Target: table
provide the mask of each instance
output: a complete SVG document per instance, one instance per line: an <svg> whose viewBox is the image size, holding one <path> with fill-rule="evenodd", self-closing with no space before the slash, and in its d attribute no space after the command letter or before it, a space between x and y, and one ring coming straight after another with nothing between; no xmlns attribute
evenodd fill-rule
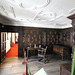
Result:
<svg viewBox="0 0 75 75"><path fill-rule="evenodd" d="M28 55L29 51L41 49L42 49L44 48L34 47L27 47L27 57L28 59Z"/></svg>

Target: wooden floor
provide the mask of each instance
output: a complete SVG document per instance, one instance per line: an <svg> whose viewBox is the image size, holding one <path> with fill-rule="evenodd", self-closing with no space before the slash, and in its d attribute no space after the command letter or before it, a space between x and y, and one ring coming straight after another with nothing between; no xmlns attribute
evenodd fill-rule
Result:
<svg viewBox="0 0 75 75"><path fill-rule="evenodd" d="M47 74L48 75L60 75L60 64L69 62L71 61L63 61L60 59L56 58L56 56L49 56L49 62L45 64L43 62L39 62L37 57L35 57L29 58L29 66L31 74L33 75L42 68L44 68L44 69ZM23 75L21 74L25 73L25 65L22 64L23 60L23 58L13 57L9 58L7 58L3 61L4 62L0 64L0 75Z"/></svg>

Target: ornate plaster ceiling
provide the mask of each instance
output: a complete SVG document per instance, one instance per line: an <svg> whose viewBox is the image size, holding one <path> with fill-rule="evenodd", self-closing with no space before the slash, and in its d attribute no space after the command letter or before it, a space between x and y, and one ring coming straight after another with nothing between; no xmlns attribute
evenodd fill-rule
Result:
<svg viewBox="0 0 75 75"><path fill-rule="evenodd" d="M7 25L22 26L38 27L49 28L65 28L72 27L71 23L71 19L70 21L67 17L68 16L75 13L75 0L0 0L0 22Z"/></svg>

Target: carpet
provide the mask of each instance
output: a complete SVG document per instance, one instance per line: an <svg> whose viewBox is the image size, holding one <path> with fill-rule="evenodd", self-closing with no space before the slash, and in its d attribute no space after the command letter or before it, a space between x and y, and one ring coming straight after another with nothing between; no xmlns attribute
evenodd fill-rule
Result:
<svg viewBox="0 0 75 75"><path fill-rule="evenodd" d="M18 55L18 44L14 44L14 46L10 48L10 50L6 53L6 57L17 57Z"/></svg>

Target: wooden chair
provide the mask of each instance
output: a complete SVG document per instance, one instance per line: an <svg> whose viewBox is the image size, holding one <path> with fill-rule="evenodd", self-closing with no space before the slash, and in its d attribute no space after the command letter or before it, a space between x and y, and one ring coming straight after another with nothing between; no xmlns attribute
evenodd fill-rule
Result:
<svg viewBox="0 0 75 75"><path fill-rule="evenodd" d="M46 57L47 45L46 48L44 48L38 49L38 58L41 58L39 59L37 60L40 61L43 59L43 61L45 64L47 60Z"/></svg>

